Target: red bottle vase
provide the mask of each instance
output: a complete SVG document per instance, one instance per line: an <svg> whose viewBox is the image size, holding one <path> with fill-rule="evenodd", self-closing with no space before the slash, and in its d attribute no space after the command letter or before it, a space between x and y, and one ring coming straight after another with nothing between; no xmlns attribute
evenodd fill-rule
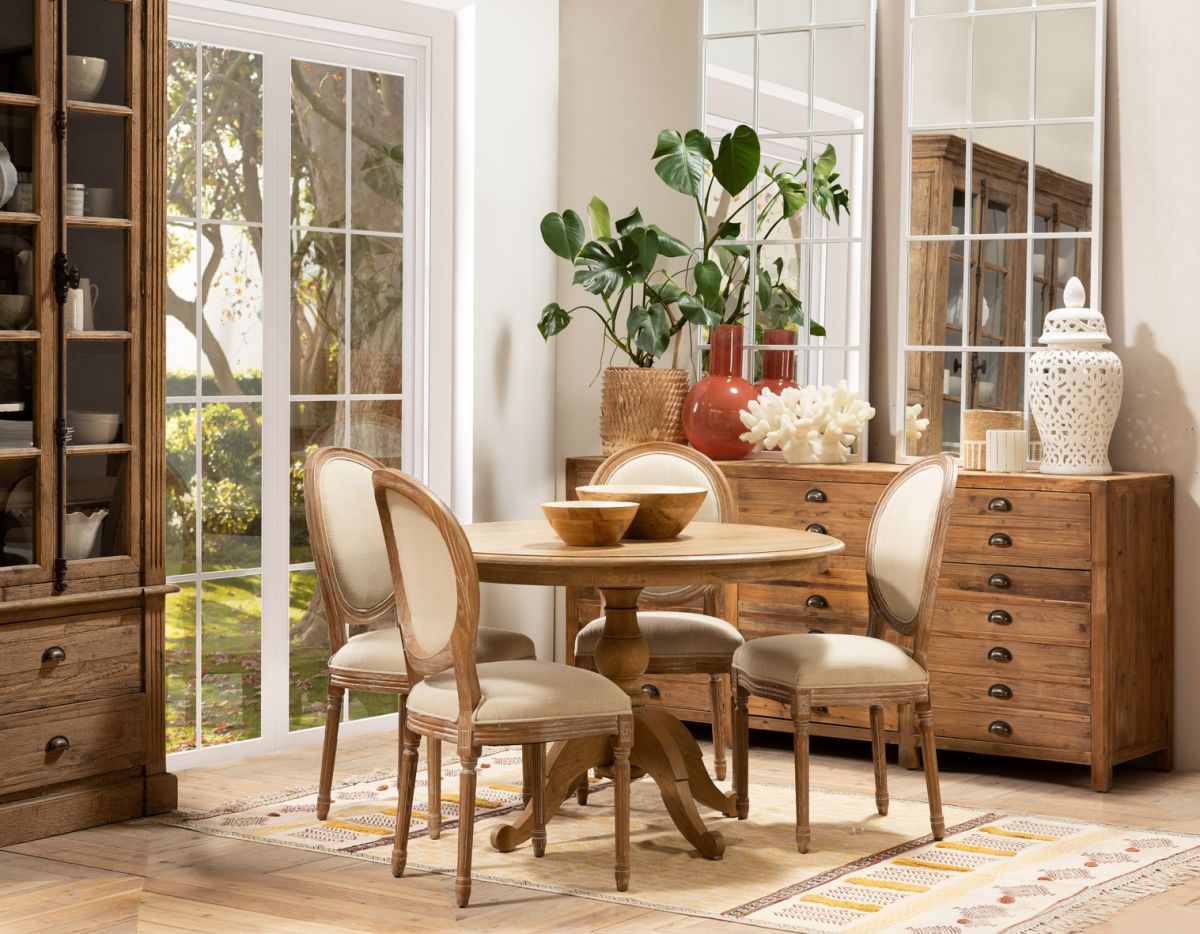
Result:
<svg viewBox="0 0 1200 934"><path fill-rule="evenodd" d="M743 328L739 325L720 325L712 331L710 345L710 372L690 389L684 401L682 419L684 433L692 446L713 459L734 460L744 458L754 446L740 439L739 435L747 430L740 420L740 413L758 394L754 387L742 377L743 353Z"/></svg>
<svg viewBox="0 0 1200 934"><path fill-rule="evenodd" d="M754 384L755 392L760 393L765 389L769 389L774 393L779 395L785 387L798 388L798 384L792 377L795 370L795 353L790 350L762 350L763 371L762 378ZM796 332L786 329L769 329L764 329L764 343L775 345L796 345Z"/></svg>

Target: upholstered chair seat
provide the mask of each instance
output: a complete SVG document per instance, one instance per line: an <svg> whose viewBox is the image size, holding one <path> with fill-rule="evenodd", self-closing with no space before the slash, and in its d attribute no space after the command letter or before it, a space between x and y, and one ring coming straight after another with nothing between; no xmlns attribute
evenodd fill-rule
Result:
<svg viewBox="0 0 1200 934"><path fill-rule="evenodd" d="M700 657L730 657L746 642L738 630L724 620L703 614L677 611L643 611L638 613L638 621L652 657L662 659L670 658L683 660ZM604 627L604 617L589 622L576 636L576 655L587 658L593 657Z"/></svg>
<svg viewBox="0 0 1200 934"><path fill-rule="evenodd" d="M751 674L756 682L769 682L799 689L923 685L928 683L928 674L903 648L888 641L853 635L815 633L771 636L752 640L735 651L734 668Z"/></svg>
<svg viewBox="0 0 1200 934"><path fill-rule="evenodd" d="M368 631L349 638L346 643L330 657L329 668L347 672L386 673L406 672L401 632L393 627ZM535 647L531 639L522 633L494 628L480 628L477 641L477 656L482 661L503 661L536 658Z"/></svg>
<svg viewBox="0 0 1200 934"><path fill-rule="evenodd" d="M528 723L583 717L622 716L631 712L629 696L613 682L594 672L546 662L518 660L481 663L476 666L481 694L480 701L471 713L475 724ZM455 721L459 711L458 685L452 669L425 679L414 687L409 696L408 709L411 714Z"/></svg>

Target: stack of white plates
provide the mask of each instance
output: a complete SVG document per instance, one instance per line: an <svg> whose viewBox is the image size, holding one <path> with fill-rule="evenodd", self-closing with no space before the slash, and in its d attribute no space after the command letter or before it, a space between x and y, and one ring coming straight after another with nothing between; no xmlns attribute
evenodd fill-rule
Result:
<svg viewBox="0 0 1200 934"><path fill-rule="evenodd" d="M5 448L33 447L33 421L0 420L0 447Z"/></svg>

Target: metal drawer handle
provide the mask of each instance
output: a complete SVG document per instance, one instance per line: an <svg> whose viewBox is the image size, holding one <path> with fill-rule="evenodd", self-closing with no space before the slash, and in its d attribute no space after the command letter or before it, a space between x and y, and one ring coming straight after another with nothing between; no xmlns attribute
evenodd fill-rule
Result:
<svg viewBox="0 0 1200 934"><path fill-rule="evenodd" d="M995 547L1002 547L1006 548L1011 547L1013 543L1011 538L1007 533L1001 532L995 532L990 535L988 539L988 545Z"/></svg>
<svg viewBox="0 0 1200 934"><path fill-rule="evenodd" d="M829 607L828 600L823 596L819 594L813 594L808 597L805 602L806 607L814 609L825 609Z"/></svg>
<svg viewBox="0 0 1200 934"><path fill-rule="evenodd" d="M656 698L660 696L660 691L656 685L649 683L643 684L641 689L643 693L650 697Z"/></svg>
<svg viewBox="0 0 1200 934"><path fill-rule="evenodd" d="M819 523L812 523L806 526L806 531L824 535L828 534L827 529L825 526Z"/></svg>
<svg viewBox="0 0 1200 934"><path fill-rule="evenodd" d="M1011 725L1006 722L1001 720L997 720L989 724L988 729L989 733L1002 736L1011 736L1013 732Z"/></svg>
<svg viewBox="0 0 1200 934"><path fill-rule="evenodd" d="M60 662L66 660L66 652L61 646L53 646L46 649L42 656L42 663L53 662Z"/></svg>
<svg viewBox="0 0 1200 934"><path fill-rule="evenodd" d="M1013 658L1011 651L1003 647L998 646L990 649L987 655L989 660L1000 662L1011 662Z"/></svg>
<svg viewBox="0 0 1200 934"><path fill-rule="evenodd" d="M814 488L807 491L805 495L805 501L812 503L823 503L827 502L827 496L825 492L818 488Z"/></svg>
<svg viewBox="0 0 1200 934"><path fill-rule="evenodd" d="M811 626L808 630L809 634L825 634L824 630L817 628L811 628Z"/></svg>
<svg viewBox="0 0 1200 934"><path fill-rule="evenodd" d="M1007 589L1011 587L1012 583L1011 578L1007 575L1003 573L995 573L988 577L987 585L999 589Z"/></svg>
<svg viewBox="0 0 1200 934"><path fill-rule="evenodd" d="M57 735L50 739L46 745L45 749L47 753L60 753L64 752L70 748L70 742L65 736Z"/></svg>
<svg viewBox="0 0 1200 934"><path fill-rule="evenodd" d="M1011 501L1003 497L995 497L989 501L987 508L989 511L1004 512L1012 512L1012 505Z"/></svg>
<svg viewBox="0 0 1200 934"><path fill-rule="evenodd" d="M1001 683L997 683L990 686L987 693L991 697L1001 699L1011 699L1013 695L1012 689L1008 685Z"/></svg>
<svg viewBox="0 0 1200 934"><path fill-rule="evenodd" d="M1013 617L1008 611L1001 609L995 609L989 613L987 618L989 622L999 625L1010 625L1013 621Z"/></svg>

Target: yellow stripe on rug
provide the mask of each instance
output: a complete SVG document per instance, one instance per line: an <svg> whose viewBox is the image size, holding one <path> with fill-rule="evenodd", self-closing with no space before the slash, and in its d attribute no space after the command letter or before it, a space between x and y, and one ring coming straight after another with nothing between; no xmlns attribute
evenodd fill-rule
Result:
<svg viewBox="0 0 1200 934"><path fill-rule="evenodd" d="M999 856L1012 857L1018 856L1018 851L1014 850L984 847L976 845L956 843L947 841L943 841L936 844L936 848L949 849L964 852L968 852Z"/></svg>
<svg viewBox="0 0 1200 934"><path fill-rule="evenodd" d="M862 877L849 877L841 881L849 884L902 891L920 893L929 891L931 887L908 882Z"/></svg>
<svg viewBox="0 0 1200 934"><path fill-rule="evenodd" d="M799 900L807 902L820 904L832 907L848 909L867 913L878 912L884 906L868 903L864 903L832 898L817 894L809 893L802 896Z"/></svg>
<svg viewBox="0 0 1200 934"><path fill-rule="evenodd" d="M967 867L933 861L910 858L898 858L892 861L895 865L907 866L952 872L967 873L974 871L971 867Z"/></svg>
<svg viewBox="0 0 1200 934"><path fill-rule="evenodd" d="M988 825L977 828L981 832L988 833L993 835L1040 841L1054 841L1060 838L1056 836L1036 834L1025 832L1011 831Z"/></svg>

